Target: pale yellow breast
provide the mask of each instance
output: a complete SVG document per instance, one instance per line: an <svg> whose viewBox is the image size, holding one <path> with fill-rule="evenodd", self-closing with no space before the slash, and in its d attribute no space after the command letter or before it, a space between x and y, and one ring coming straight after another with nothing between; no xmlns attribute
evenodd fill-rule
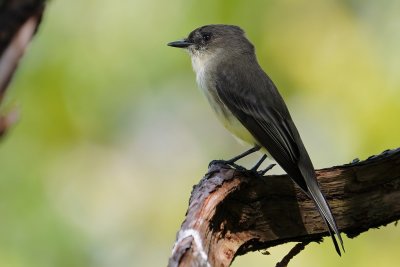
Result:
<svg viewBox="0 0 400 267"><path fill-rule="evenodd" d="M192 62L193 68L196 74L196 78L198 86L200 87L210 104L213 109L219 120L224 126L228 130L237 138L240 143L249 144L253 146L257 144L257 142L251 134L232 113L223 103L217 94L213 81L211 74L207 71L210 66L207 65L213 62L211 59L213 55L192 55Z"/></svg>

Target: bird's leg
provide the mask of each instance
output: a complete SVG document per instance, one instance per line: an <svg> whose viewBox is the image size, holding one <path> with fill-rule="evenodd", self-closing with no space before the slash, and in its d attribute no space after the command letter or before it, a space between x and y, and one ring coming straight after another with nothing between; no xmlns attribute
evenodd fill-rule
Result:
<svg viewBox="0 0 400 267"><path fill-rule="evenodd" d="M268 155L264 154L259 161L255 164L253 168L250 169L250 171L258 176L262 176L268 171L273 168L276 164L271 164L266 168L263 170L258 171L258 169L265 160L268 157L266 156Z"/></svg>
<svg viewBox="0 0 400 267"><path fill-rule="evenodd" d="M253 153L259 150L260 150L261 147L257 145L252 148L233 158L227 161L228 162L233 163Z"/></svg>
<svg viewBox="0 0 400 267"><path fill-rule="evenodd" d="M254 172L258 172L257 171L260 166L264 161L267 157L267 156L265 153L261 158L250 170Z"/></svg>
<svg viewBox="0 0 400 267"><path fill-rule="evenodd" d="M252 148L229 160L214 160L209 163L209 167L214 164L218 164L217 163L229 165L233 167L238 170L242 170L243 171L247 169L239 165L235 164L235 162L259 150L260 150L261 147L257 145Z"/></svg>
<svg viewBox="0 0 400 267"><path fill-rule="evenodd" d="M259 176L264 176L266 172L267 172L273 168L276 164L271 164L268 166L263 170L257 172Z"/></svg>

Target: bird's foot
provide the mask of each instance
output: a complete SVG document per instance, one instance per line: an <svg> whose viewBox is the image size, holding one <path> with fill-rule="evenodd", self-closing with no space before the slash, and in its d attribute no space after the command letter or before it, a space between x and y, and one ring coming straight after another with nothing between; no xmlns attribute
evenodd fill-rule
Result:
<svg viewBox="0 0 400 267"><path fill-rule="evenodd" d="M234 168L235 170L242 171L249 171L244 167L234 163L232 160L213 160L209 163L208 168L209 168L213 165L227 165Z"/></svg>
<svg viewBox="0 0 400 267"><path fill-rule="evenodd" d="M257 171L258 169L265 160L267 157L268 156L264 154L260 159L250 170L255 173L257 173Z"/></svg>
<svg viewBox="0 0 400 267"><path fill-rule="evenodd" d="M270 165L266 167L266 168L262 170L258 170L258 169L254 167L250 169L245 169L245 168L241 166L237 166L241 168L234 168L237 170L244 174L244 175L254 177L258 177L260 178L265 177L263 176L277 164L270 164Z"/></svg>
<svg viewBox="0 0 400 267"><path fill-rule="evenodd" d="M235 169L236 170L251 176L262 177L277 164L271 164L267 167L264 169L259 171L258 169L268 156L264 154L256 164L249 170L244 167L239 165L235 163L237 159L238 158L234 158L230 160L214 160L210 162L208 166L209 170L208 174L210 175L211 174L215 172L215 170L210 170L213 165L223 165L231 167ZM254 149L252 150L256 149L258 148L252 148Z"/></svg>
<svg viewBox="0 0 400 267"><path fill-rule="evenodd" d="M276 164L271 164L268 166L263 170L257 171L257 175L263 177L267 172L273 168Z"/></svg>
<svg viewBox="0 0 400 267"><path fill-rule="evenodd" d="M266 168L262 170L259 171L258 169L265 160L267 157L268 156L264 154L260 159L254 166L254 167L249 170L249 173L250 171L252 175L261 177L265 175L266 171L267 172L275 166L277 164L271 164Z"/></svg>

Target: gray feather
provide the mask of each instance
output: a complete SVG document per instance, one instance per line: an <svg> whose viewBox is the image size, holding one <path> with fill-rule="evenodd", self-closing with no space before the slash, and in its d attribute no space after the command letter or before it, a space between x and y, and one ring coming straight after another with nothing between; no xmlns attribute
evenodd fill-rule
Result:
<svg viewBox="0 0 400 267"><path fill-rule="evenodd" d="M250 132L256 139L271 155L296 183L315 203L320 213L327 225L338 253L341 254L335 238L335 233L338 238L343 249L343 243L340 232L332 215L330 208L319 187L313 165L287 108L283 100L272 81L268 77L259 66L254 57L248 57L236 62L232 60L220 64L219 69L216 70L217 76L215 87L219 97L224 104Z"/></svg>
<svg viewBox="0 0 400 267"><path fill-rule="evenodd" d="M260 67L255 56L254 47L246 37L243 30L236 26L230 25L207 25L193 30L186 39L170 43L171 46L187 49L192 59L192 64L197 76L197 80L217 114L227 128L240 138L245 137L255 144L264 147L293 180L316 204L317 208L327 225L337 251L340 256L340 250L335 235L337 236L343 249L343 242L338 228L329 206L319 187L313 165L287 108L281 96L272 81Z"/></svg>

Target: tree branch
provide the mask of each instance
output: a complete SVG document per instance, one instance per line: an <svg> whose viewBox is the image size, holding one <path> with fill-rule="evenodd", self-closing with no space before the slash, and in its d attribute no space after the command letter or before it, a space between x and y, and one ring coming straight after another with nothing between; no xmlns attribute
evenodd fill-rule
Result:
<svg viewBox="0 0 400 267"><path fill-rule="evenodd" d="M328 234L326 226L311 200L295 186L287 175L272 175L260 178L236 171L227 166L212 165L208 173L192 191L188 211L177 237L168 266L229 266L236 256L252 251L269 248L281 244L293 241L306 243L319 240ZM388 150L377 156L373 156L364 161L317 170L318 180L340 228L348 237L352 238L369 229L385 225L400 218L400 149Z"/></svg>
<svg viewBox="0 0 400 267"><path fill-rule="evenodd" d="M18 65L20 59L23 55L31 39L35 33L40 23L45 5L45 0L6 0L0 2L0 103ZM9 127L16 119L17 112L13 111L6 115L0 114L0 137L4 134Z"/></svg>

